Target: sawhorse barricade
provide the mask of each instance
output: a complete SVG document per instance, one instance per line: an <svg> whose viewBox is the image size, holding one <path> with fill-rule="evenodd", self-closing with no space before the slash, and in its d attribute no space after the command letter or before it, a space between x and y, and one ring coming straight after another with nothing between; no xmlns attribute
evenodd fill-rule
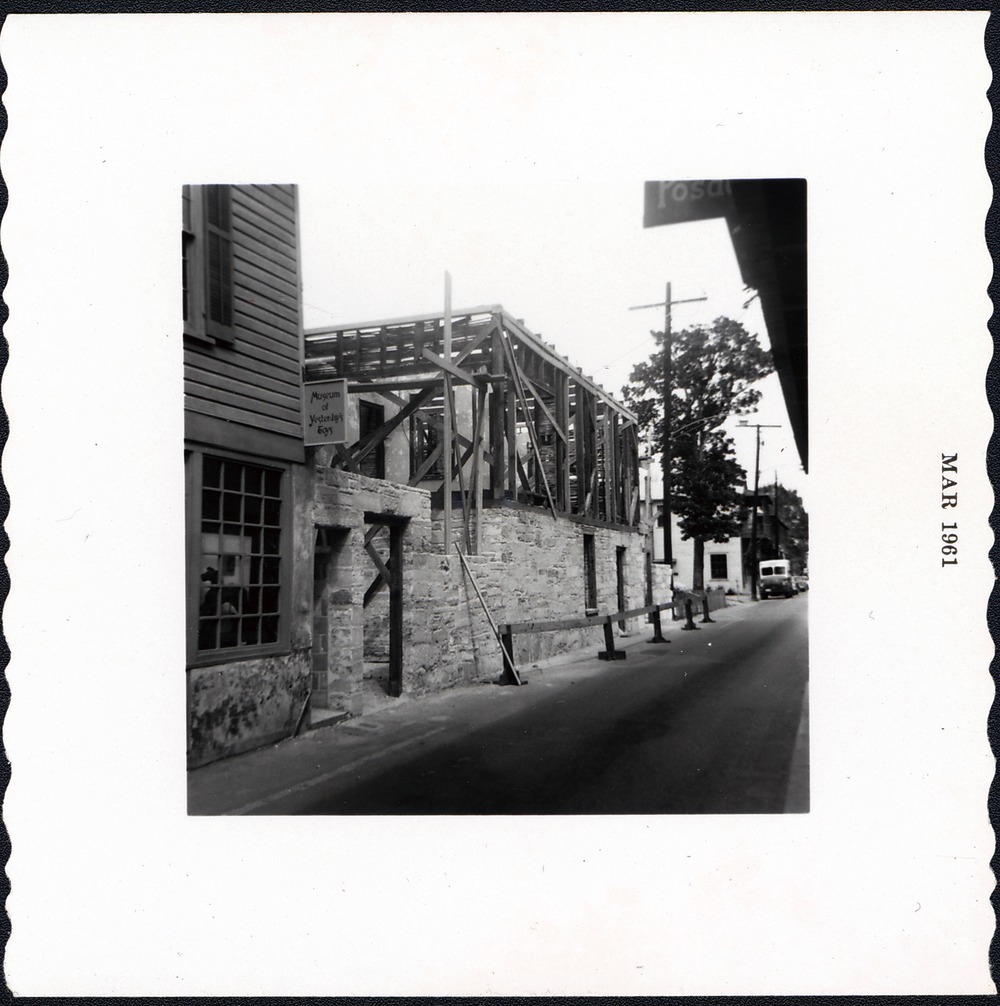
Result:
<svg viewBox="0 0 1000 1006"><path fill-rule="evenodd" d="M661 631L660 613L673 607L673 601L604 615L597 614L578 618L543 622L539 621L504 623L497 626L503 655L504 671L501 681L507 684L521 684L514 662L513 638L515 634L524 634L602 626L605 640L605 650L598 653L599 658L605 660L621 660L626 658L626 651L615 647L613 623L648 614L654 628L653 643L666 643Z"/></svg>

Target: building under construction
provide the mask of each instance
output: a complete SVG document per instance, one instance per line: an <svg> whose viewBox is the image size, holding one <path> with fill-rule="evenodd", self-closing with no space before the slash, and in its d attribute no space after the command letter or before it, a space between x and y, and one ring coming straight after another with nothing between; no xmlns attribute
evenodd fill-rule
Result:
<svg viewBox="0 0 1000 1006"><path fill-rule="evenodd" d="M636 417L500 306L307 331L305 338L304 386L337 377L348 380L348 444L317 448L312 460L316 489L312 512L325 580L327 620L314 626L314 638L328 632L327 650L314 649L312 692L313 710L351 708L361 700L363 675L380 672L390 695L498 675L504 666L493 626L520 621L563 621L597 611L614 612L643 603L646 592L646 540L640 528L640 472ZM513 656L519 663L601 638L592 629L567 628L518 638Z"/></svg>
<svg viewBox="0 0 1000 1006"><path fill-rule="evenodd" d="M593 617L648 604L649 557L640 517L640 476L636 417L499 305L303 332L296 188L270 185L187 186L183 193L188 752L190 766L264 744L394 696L480 680L517 679L513 666L578 646L602 643ZM306 403L333 380L337 385L339 435L319 444L305 436Z"/></svg>

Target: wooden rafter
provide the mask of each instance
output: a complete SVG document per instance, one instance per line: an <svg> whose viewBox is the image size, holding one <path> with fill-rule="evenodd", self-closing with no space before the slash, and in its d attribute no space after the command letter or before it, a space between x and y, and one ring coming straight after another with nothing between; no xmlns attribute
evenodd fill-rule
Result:
<svg viewBox="0 0 1000 1006"><path fill-rule="evenodd" d="M641 493L635 415L499 306L450 311L453 353L449 356L444 347L445 317L440 313L307 332L304 374L314 380L333 371L349 380L349 394L375 394L394 404L397 415L335 456L334 465L354 470L407 420L419 414L423 436L414 456L414 471L424 480L448 449L460 461L454 488L462 493L466 548L472 552L473 511L480 509L484 489L496 501L527 496L537 505L544 500L554 516L565 514L634 526L636 489ZM454 429L450 438L440 436L443 427L452 425L456 405L442 389L445 373L449 382L476 388L471 423L462 411L465 436ZM440 450L433 440L448 441Z"/></svg>

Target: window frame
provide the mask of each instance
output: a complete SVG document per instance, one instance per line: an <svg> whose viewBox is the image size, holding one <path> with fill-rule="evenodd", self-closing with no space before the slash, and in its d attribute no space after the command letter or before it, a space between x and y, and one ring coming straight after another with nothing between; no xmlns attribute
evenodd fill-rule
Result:
<svg viewBox="0 0 1000 1006"><path fill-rule="evenodd" d="M233 248L233 185L184 185L182 192L182 291L184 336L211 345L234 345L236 337L235 314L235 282ZM213 235L226 246L221 256L221 283L228 282L228 294L222 298L223 308L228 310L228 324L211 319L209 307L212 297L209 255L210 239ZM208 202L211 189L223 193L228 216L225 227L209 222Z"/></svg>
<svg viewBox="0 0 1000 1006"><path fill-rule="evenodd" d="M411 480L440 444L441 436L439 431L419 414L419 410L410 417L410 431L409 435L410 457L409 476ZM443 477L443 452L421 477L421 481L440 481ZM415 396L410 396L412 401Z"/></svg>
<svg viewBox="0 0 1000 1006"><path fill-rule="evenodd" d="M723 552L718 553L709 553L709 565L710 579L715 580L729 580L728 561L728 554ZM723 575L716 575L714 568L716 560L721 560L724 570Z"/></svg>
<svg viewBox="0 0 1000 1006"><path fill-rule="evenodd" d="M360 397L358 403L358 440L362 443L386 424L386 409L383 403L371 401ZM359 465L362 474L367 477L384 480L386 476L386 443L384 438L362 460ZM376 417L377 421L373 423L366 423L366 417Z"/></svg>
<svg viewBox="0 0 1000 1006"><path fill-rule="evenodd" d="M188 445L185 450L187 561L186 566L186 651L188 668L216 665L269 656L285 655L290 652L291 599L293 594L291 548L293 528L292 519L293 508L291 470L288 465L274 460L213 447ZM280 472L279 492L280 510L279 516L278 617L277 638L275 642L235 646L202 651L198 649L203 556L202 547L202 508L204 484L204 462L206 457L273 470Z"/></svg>

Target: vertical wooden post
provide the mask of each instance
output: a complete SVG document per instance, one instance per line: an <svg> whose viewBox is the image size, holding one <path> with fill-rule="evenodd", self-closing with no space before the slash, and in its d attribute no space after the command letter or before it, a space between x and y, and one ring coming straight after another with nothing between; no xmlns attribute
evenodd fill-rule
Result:
<svg viewBox="0 0 1000 1006"><path fill-rule="evenodd" d="M626 659L626 651L617 649L615 645L613 627L610 617L606 617L603 626L606 650L598 653L599 659L611 661Z"/></svg>
<svg viewBox="0 0 1000 1006"><path fill-rule="evenodd" d="M442 387L444 399L443 422L443 491L442 495L443 515L444 549L445 555L451 551L451 503L453 446L451 381L448 372L442 372ZM445 271L444 333L443 358L450 364L452 356L451 275Z"/></svg>
<svg viewBox="0 0 1000 1006"><path fill-rule="evenodd" d="M587 515L587 499L590 484L589 415L586 390L577 382L576 387L576 407L575 430L578 504L577 512L582 515Z"/></svg>
<svg viewBox="0 0 1000 1006"><path fill-rule="evenodd" d="M582 464L581 445L581 417L579 388L575 380L571 381L567 377L567 391L568 403L567 423L572 412L573 426L571 437L572 450L567 461L567 498L568 502L567 509L571 512L580 513L582 500L581 493ZM570 470L574 465L576 470L576 497L574 502Z"/></svg>
<svg viewBox="0 0 1000 1006"><path fill-rule="evenodd" d="M474 445L472 477L475 512L475 532L473 544L474 554L480 554L482 547L482 516L483 512L482 453L483 426L485 417L487 390L486 384L482 383L477 389L476 404L476 414L474 426Z"/></svg>
<svg viewBox="0 0 1000 1006"><path fill-rule="evenodd" d="M505 397L503 384L493 383L489 391L490 411L490 449L493 456L493 463L491 469L491 491L494 502L499 503L503 499L505 480L505 412L504 407ZM504 356L501 339L499 317L495 315L495 327L491 340L491 370L496 377L505 373Z"/></svg>
<svg viewBox="0 0 1000 1006"><path fill-rule="evenodd" d="M693 622L693 608L691 599L686 599L684 603L684 607L686 623L682 626L682 630L698 630L698 626Z"/></svg>
<svg viewBox="0 0 1000 1006"><path fill-rule="evenodd" d="M662 634L661 617L661 612L657 609L652 613L653 637L649 642L656 643L665 643L670 641L664 638Z"/></svg>
<svg viewBox="0 0 1000 1006"><path fill-rule="evenodd" d="M667 281L665 301L665 322L662 365L663 373L662 406L663 412L662 472L664 561L668 566L673 567L671 529L671 512L672 508L671 491L672 437L671 431L672 417L672 349L671 326L671 283ZM671 589L673 584L673 572L671 572Z"/></svg>
<svg viewBox="0 0 1000 1006"><path fill-rule="evenodd" d="M568 376L555 368L554 381L556 397L555 404L555 414L557 422L567 437L566 442L557 436L555 442L556 474L556 492L558 508L564 513L571 511L570 494L569 450L569 413Z"/></svg>
<svg viewBox="0 0 1000 1006"><path fill-rule="evenodd" d="M462 462L462 453L460 449L455 452L458 471L458 478L462 508L462 530L465 547L467 552L471 551L470 529L469 498L465 487L464 466ZM451 380L447 377L448 403L451 414L452 427L454 432L456 447L458 443L458 421Z"/></svg>
<svg viewBox="0 0 1000 1006"><path fill-rule="evenodd" d="M507 487L511 500L516 501L518 489L516 427L517 397L513 367L505 361L505 368L507 379L505 401L505 424L507 444ZM513 347L511 346L511 358L513 361ZM501 346L503 345L501 336Z"/></svg>
<svg viewBox="0 0 1000 1006"><path fill-rule="evenodd" d="M605 404L602 422L602 432L604 443L604 460L603 471L605 482L604 490L605 512L605 519L613 523L615 519L616 491L614 437L611 411Z"/></svg>
<svg viewBox="0 0 1000 1006"><path fill-rule="evenodd" d="M507 628L501 635L501 642L503 665L503 669L502 682L509 684L520 684L520 680L513 662L514 653L513 644L513 633Z"/></svg>
<svg viewBox="0 0 1000 1006"><path fill-rule="evenodd" d="M599 432L595 397L591 392L586 391L584 397L586 405L587 425L586 442L588 458L587 471L588 480L587 490L591 497L591 507L588 512L595 516L599 514L600 473L599 468Z"/></svg>

